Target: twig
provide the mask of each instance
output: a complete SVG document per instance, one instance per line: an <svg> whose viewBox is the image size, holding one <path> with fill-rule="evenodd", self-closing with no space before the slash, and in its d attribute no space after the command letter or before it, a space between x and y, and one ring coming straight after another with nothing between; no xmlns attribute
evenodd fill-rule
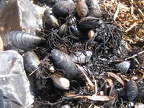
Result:
<svg viewBox="0 0 144 108"><path fill-rule="evenodd" d="M138 53L133 55L134 56L129 57L124 60L127 60L133 58L143 53L144 53L144 51L142 51Z"/></svg>

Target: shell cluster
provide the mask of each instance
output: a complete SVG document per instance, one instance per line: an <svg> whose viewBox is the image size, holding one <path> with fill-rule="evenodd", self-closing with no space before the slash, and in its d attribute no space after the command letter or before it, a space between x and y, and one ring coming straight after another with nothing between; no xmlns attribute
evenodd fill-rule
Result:
<svg viewBox="0 0 144 108"><path fill-rule="evenodd" d="M34 78L34 84L41 101L45 100L48 101L45 105L56 107L76 107L100 107L120 107L121 105L128 106L130 102L134 102L133 107L137 105L137 100L143 100L144 94L143 96L144 90L143 79L144 73L143 69L135 59L134 59L138 54L128 58L129 53L131 53L125 46L121 44L122 38L123 33L119 27L115 25L109 17L109 13L102 13L99 4L101 3L96 0L44 0L40 1L38 0L34 0L35 2L44 3L46 7L42 17L43 27L36 37L36 35L31 34L20 31L10 31L8 34L8 43L9 49L16 49L23 50L23 54L25 69L30 77ZM85 105L79 104L85 100Z"/></svg>

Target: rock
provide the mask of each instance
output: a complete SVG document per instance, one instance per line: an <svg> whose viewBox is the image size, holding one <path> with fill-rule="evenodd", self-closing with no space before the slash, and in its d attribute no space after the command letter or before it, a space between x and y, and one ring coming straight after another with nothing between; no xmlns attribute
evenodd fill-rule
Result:
<svg viewBox="0 0 144 108"><path fill-rule="evenodd" d="M39 25L38 24L39 18L37 14L37 12L32 4L29 0L1 0L0 5L0 34L2 37L4 41L6 47L7 43L6 38L8 32L14 30L16 30L23 31L28 33L35 34L37 29L39 29Z"/></svg>
<svg viewBox="0 0 144 108"><path fill-rule="evenodd" d="M34 97L31 92L30 87L30 83L27 77L24 69L22 56L15 51L11 50L6 50L8 51L1 51L0 54L0 91L1 89L0 96L0 101L4 102L4 104L5 108L26 108L30 107L30 106L34 101ZM0 108L2 107L1 105Z"/></svg>

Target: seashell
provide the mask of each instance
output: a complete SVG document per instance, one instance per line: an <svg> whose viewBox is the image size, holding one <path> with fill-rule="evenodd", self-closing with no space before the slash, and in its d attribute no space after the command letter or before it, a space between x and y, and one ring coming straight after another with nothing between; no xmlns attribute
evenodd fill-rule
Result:
<svg viewBox="0 0 144 108"><path fill-rule="evenodd" d="M69 26L70 26L74 25L75 27L76 23L76 17L75 16L71 16L65 19L68 21L66 21Z"/></svg>
<svg viewBox="0 0 144 108"><path fill-rule="evenodd" d="M91 30L88 32L88 38L91 39L93 38L95 33L93 32L95 31Z"/></svg>
<svg viewBox="0 0 144 108"><path fill-rule="evenodd" d="M8 33L8 44L13 47L24 50L27 50L35 48L39 45L45 42L45 39L40 37L34 36L36 35L31 35L31 34L20 31L12 31Z"/></svg>
<svg viewBox="0 0 144 108"><path fill-rule="evenodd" d="M80 2L79 0L76 6L76 9L79 17L81 18L85 17L88 13L89 12L88 7L85 2L81 0Z"/></svg>
<svg viewBox="0 0 144 108"><path fill-rule="evenodd" d="M139 102L137 102L136 104L135 102L134 108L144 108L144 104Z"/></svg>
<svg viewBox="0 0 144 108"><path fill-rule="evenodd" d="M51 78L53 81L54 86L60 89L67 90L69 89L70 85L70 84L69 80L65 78L58 74L52 74Z"/></svg>
<svg viewBox="0 0 144 108"><path fill-rule="evenodd" d="M76 66L71 57L68 55L67 54L55 49L53 49L52 51L51 49L51 54L54 61L54 63L57 67L58 68L63 70L63 75L67 78L71 80L72 79L76 77L79 72L80 74L80 71Z"/></svg>
<svg viewBox="0 0 144 108"><path fill-rule="evenodd" d="M97 18L101 17L101 12L100 7L97 0L88 0L87 3L88 3L89 11L89 16L92 16Z"/></svg>
<svg viewBox="0 0 144 108"><path fill-rule="evenodd" d="M61 106L58 108L72 108L70 106L66 104L66 105Z"/></svg>
<svg viewBox="0 0 144 108"><path fill-rule="evenodd" d="M53 11L49 8L47 8L44 13L43 19L47 26L54 28L58 28L59 27L59 23L57 18L56 18L52 12Z"/></svg>
<svg viewBox="0 0 144 108"><path fill-rule="evenodd" d="M73 26L70 26L70 32L75 36L79 36L80 34L79 29L78 31L77 27Z"/></svg>
<svg viewBox="0 0 144 108"><path fill-rule="evenodd" d="M82 52L79 51L75 52L70 55L74 62L77 63L85 63L89 61L92 55L92 51L86 51L85 54Z"/></svg>
<svg viewBox="0 0 144 108"><path fill-rule="evenodd" d="M129 71L130 66L130 62L128 61L123 61L123 62L116 64L116 67L123 73L127 73L128 69Z"/></svg>
<svg viewBox="0 0 144 108"><path fill-rule="evenodd" d="M81 30L87 30L88 31L96 28L101 26L100 19L98 18L93 17L89 16L87 17L85 17L81 18L78 24L78 28Z"/></svg>
<svg viewBox="0 0 144 108"><path fill-rule="evenodd" d="M67 24L63 23L65 24L63 24L59 27L59 31L58 32L59 36L63 36L63 35L67 34L68 30L68 28Z"/></svg>
<svg viewBox="0 0 144 108"><path fill-rule="evenodd" d="M140 97L144 98L144 83L140 84L142 85L139 85L138 89L139 87L139 95L138 93L139 97Z"/></svg>
<svg viewBox="0 0 144 108"><path fill-rule="evenodd" d="M52 8L53 13L58 17L67 17L70 13L74 12L75 8L75 4L73 2L69 1L59 1L55 3Z"/></svg>
<svg viewBox="0 0 144 108"><path fill-rule="evenodd" d="M129 101L133 101L138 94L138 88L136 82L132 80L131 80L127 82L126 87L126 93Z"/></svg>
<svg viewBox="0 0 144 108"><path fill-rule="evenodd" d="M38 70L38 66L40 63L40 61L38 57L35 53L36 52L31 51L27 51L29 52L24 53L23 60L24 58L24 66L27 72L31 73L32 72L36 70L37 68Z"/></svg>

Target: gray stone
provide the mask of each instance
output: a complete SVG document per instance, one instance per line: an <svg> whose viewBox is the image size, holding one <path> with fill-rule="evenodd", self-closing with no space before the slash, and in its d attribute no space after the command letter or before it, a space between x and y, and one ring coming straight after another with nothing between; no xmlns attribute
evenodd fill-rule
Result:
<svg viewBox="0 0 144 108"><path fill-rule="evenodd" d="M30 83L26 75L23 64L23 59L21 55L15 51L11 50L6 50L8 51L1 51L0 54L0 90L2 90L2 93L0 93L0 102L3 98L4 107L7 108L26 108L30 106L34 101L34 97L31 92L30 87Z"/></svg>

